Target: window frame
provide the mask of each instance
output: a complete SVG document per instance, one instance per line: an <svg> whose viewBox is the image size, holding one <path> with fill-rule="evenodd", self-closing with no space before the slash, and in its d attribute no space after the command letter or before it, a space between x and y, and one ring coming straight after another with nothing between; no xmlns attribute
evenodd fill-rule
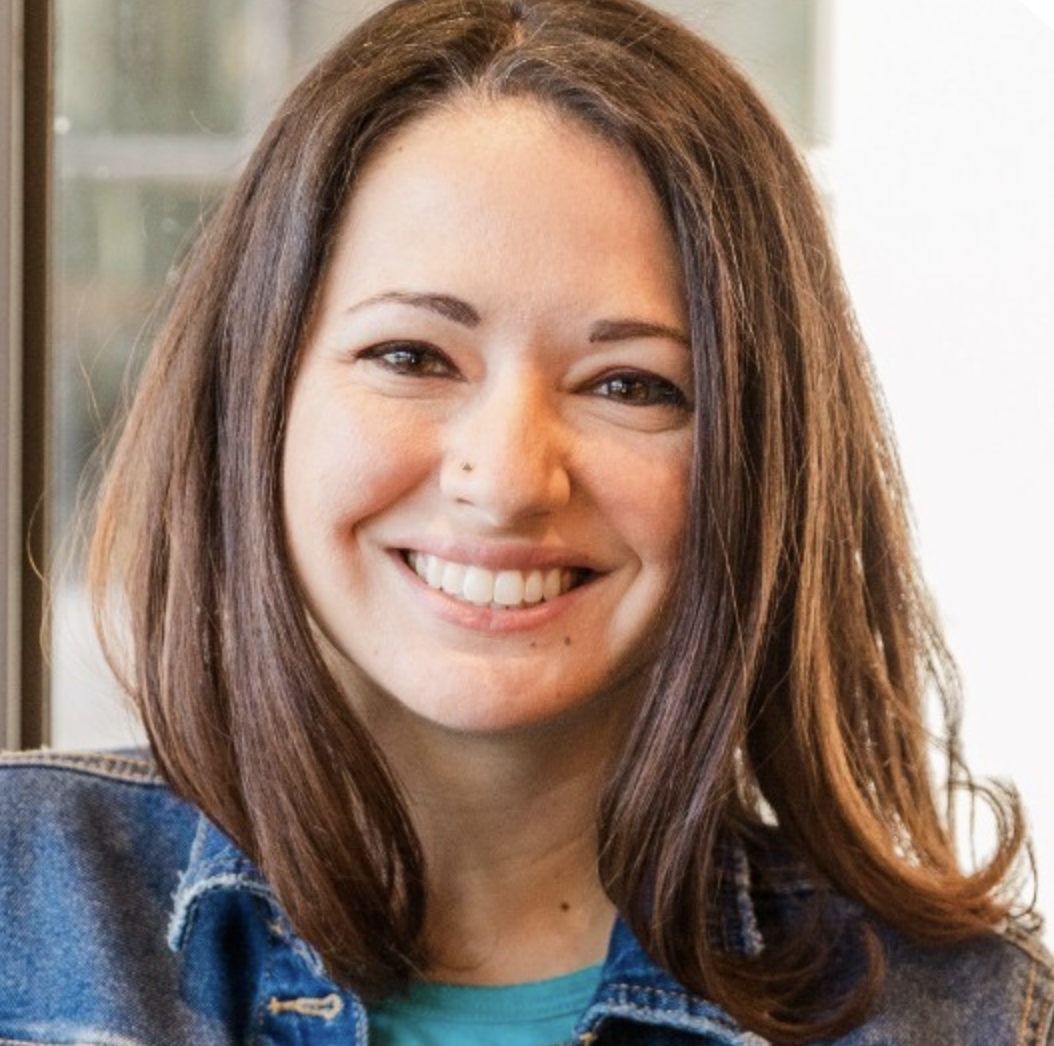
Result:
<svg viewBox="0 0 1054 1046"><path fill-rule="evenodd" d="M0 668L4 688L0 698L0 745L11 749L35 747L47 742L47 667L41 640L46 595L41 568L47 561L46 468L48 457L47 395L49 362L48 315L51 151L50 147L52 0L0 0L0 253L0 431L4 436L0 455L0 490L4 507L0 517Z"/></svg>

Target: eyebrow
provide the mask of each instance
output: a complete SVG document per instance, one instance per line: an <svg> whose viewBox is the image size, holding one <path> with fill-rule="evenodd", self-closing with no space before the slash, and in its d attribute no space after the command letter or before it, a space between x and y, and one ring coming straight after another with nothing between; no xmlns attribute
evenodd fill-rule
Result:
<svg viewBox="0 0 1054 1046"><path fill-rule="evenodd" d="M380 292L346 309L348 313L376 304L391 303L407 305L427 310L470 328L478 326L481 320L479 313L469 304L463 300L447 294L403 291Z"/></svg>
<svg viewBox="0 0 1054 1046"><path fill-rule="evenodd" d="M373 295L345 310L349 313L377 304L394 303L423 309L470 328L477 327L481 321L480 315L474 307L462 299L447 294L393 290ZM648 321L628 318L599 320L590 328L589 343L604 343L645 338L660 338L673 340L687 347L691 346L689 337L676 327Z"/></svg>
<svg viewBox="0 0 1054 1046"><path fill-rule="evenodd" d="M633 319L598 320L591 329L589 339L591 343L611 342L643 338L662 338L677 341L686 347L690 347L690 338L678 329L668 325Z"/></svg>

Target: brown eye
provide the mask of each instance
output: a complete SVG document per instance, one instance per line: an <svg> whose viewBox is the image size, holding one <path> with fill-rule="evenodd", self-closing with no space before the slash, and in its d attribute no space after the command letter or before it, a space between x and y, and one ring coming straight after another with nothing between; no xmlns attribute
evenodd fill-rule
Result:
<svg viewBox="0 0 1054 1046"><path fill-rule="evenodd" d="M456 370L444 354L432 346L423 343L411 342L390 342L371 347L358 354L358 359L372 361L389 371L401 375L420 377L450 376L456 374Z"/></svg>
<svg viewBox="0 0 1054 1046"><path fill-rule="evenodd" d="M608 375L592 387L595 394L632 406L663 406L683 409L688 406L687 399L678 387L669 381L652 374L631 372Z"/></svg>

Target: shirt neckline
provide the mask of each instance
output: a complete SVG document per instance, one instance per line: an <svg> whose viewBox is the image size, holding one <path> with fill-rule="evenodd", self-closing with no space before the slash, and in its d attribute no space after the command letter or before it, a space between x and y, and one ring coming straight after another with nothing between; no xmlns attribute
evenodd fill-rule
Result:
<svg viewBox="0 0 1054 1046"><path fill-rule="evenodd" d="M526 1023L566 1016L574 1017L583 1012L593 998L600 984L603 964L597 964L573 972L542 980L509 985L481 986L419 981L413 983L405 994L393 997L380 1004L377 1009L399 1016L447 1020L463 1024Z"/></svg>

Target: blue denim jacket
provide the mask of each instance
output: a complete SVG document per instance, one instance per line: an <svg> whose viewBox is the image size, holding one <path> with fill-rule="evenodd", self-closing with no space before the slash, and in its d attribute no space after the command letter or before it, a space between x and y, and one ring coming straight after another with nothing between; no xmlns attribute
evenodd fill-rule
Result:
<svg viewBox="0 0 1054 1046"><path fill-rule="evenodd" d="M313 951L294 935L261 873L220 833L167 789L148 760L137 756L28 753L0 760L0 1044L107 1044L111 1046L216 1046L231 1044L322 1046L364 1046L369 1035L362 1002L330 981ZM1049 956L1035 940L1020 930L1008 930L950 950L926 950L887 934L889 967L884 991L874 1017L838 1043L842 1046L1054 1046L1054 984ZM669 1046L762 1046L766 1040L744 1030L719 1008L685 989L651 962L621 922L614 931L599 991L579 1022L577 1044ZM760 948L758 912L810 888L802 882L748 889L749 871L744 865L728 898L726 920L738 948Z"/></svg>

